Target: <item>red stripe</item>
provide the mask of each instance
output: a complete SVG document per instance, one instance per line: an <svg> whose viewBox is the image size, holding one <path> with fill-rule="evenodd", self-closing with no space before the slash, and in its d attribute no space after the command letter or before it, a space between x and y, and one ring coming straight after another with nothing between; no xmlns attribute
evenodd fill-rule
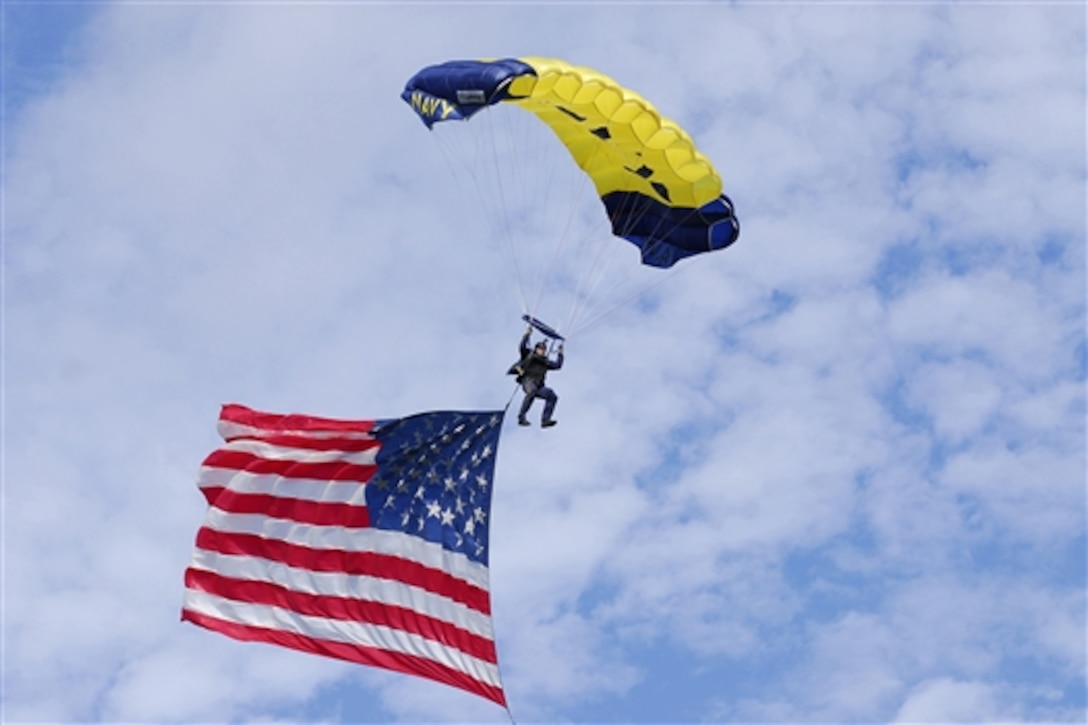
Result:
<svg viewBox="0 0 1088 725"><path fill-rule="evenodd" d="M259 641L326 656L414 675L440 682L484 697L504 707L506 702L502 689L478 681L463 673L425 658L373 648L311 638L287 632L233 623L189 610L182 609L182 619L242 641Z"/></svg>
<svg viewBox="0 0 1088 725"><path fill-rule="evenodd" d="M229 513L238 514L260 514L271 518L321 526L341 526L349 528L367 528L370 524L368 508L364 505L355 505L339 502L323 502L289 498L275 495L243 493L223 488L209 487L203 489L209 504Z"/></svg>
<svg viewBox="0 0 1088 725"><path fill-rule="evenodd" d="M257 557L316 572L334 572L350 575L371 576L401 582L451 599L486 615L490 615L489 592L442 571L399 557L371 552L355 552L333 549L316 549L273 539L266 539L256 535L221 532L203 526L197 533L196 548L228 555L243 555Z"/></svg>
<svg viewBox="0 0 1088 725"><path fill-rule="evenodd" d="M229 469L256 474L271 474L289 478L298 478L337 481L342 480L361 482L366 482L373 476L377 469L375 464L356 464L339 461L313 462L304 462L296 460L285 460L267 459L248 452L219 449L209 455L203 462L204 466Z"/></svg>
<svg viewBox="0 0 1088 725"><path fill-rule="evenodd" d="M340 420L300 414L275 414L262 412L237 404L226 404L221 408L220 421L256 428L269 432L300 431L310 431L321 432L338 431L348 433L368 433L374 429L375 420Z"/></svg>
<svg viewBox="0 0 1088 725"><path fill-rule="evenodd" d="M310 594L292 590L278 584L225 577L217 573L189 568L185 573L186 587L236 601L278 607L303 615L388 627L418 635L492 664L497 664L495 648L491 640L471 633L446 621L413 609L362 599Z"/></svg>

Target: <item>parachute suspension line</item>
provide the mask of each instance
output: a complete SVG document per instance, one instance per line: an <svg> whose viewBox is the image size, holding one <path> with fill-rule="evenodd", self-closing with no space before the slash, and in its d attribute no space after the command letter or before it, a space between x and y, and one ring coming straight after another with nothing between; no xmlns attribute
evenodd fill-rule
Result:
<svg viewBox="0 0 1088 725"><path fill-rule="evenodd" d="M479 169L469 162L477 156L468 149L469 144L463 139L461 134L453 133L448 133L444 130L431 129L431 134L445 161L450 171L451 177L460 183L463 174L467 176L476 190L482 206L486 208L493 206L490 202L489 197L482 185Z"/></svg>
<svg viewBox="0 0 1088 725"><path fill-rule="evenodd" d="M524 118L531 128L529 132L519 134L526 156L524 168L535 172L529 181L535 182L535 192L532 199L539 201L539 208L561 210L566 207L566 220L559 235L554 234L554 225L545 224L544 232L553 243L541 245L541 252L550 253L550 259L546 265L542 257L536 265L537 277L529 314L536 318L550 279L554 279L564 250L570 241L580 201L590 180L584 173L578 172L573 186L566 177L576 166L571 165L572 160L560 141L547 129L541 125L535 115L527 110L518 117ZM560 169L565 177L560 180Z"/></svg>
<svg viewBox="0 0 1088 725"><path fill-rule="evenodd" d="M625 242L619 246L610 246L602 243L599 249L599 257L604 259L604 264L600 265L592 285L586 292L584 296L585 304L578 309L579 319L571 319L570 328L575 329L582 319L593 318L598 314L600 308L607 300L611 300L628 281L641 271L641 265L632 268L625 273L621 272L612 278L604 291L600 289L602 285L608 277L610 268L621 252L625 253L638 254L638 251ZM607 241L612 242L617 241L616 237L609 237ZM612 252L605 258L606 251Z"/></svg>
<svg viewBox="0 0 1088 725"><path fill-rule="evenodd" d="M674 267L666 272L661 273L661 277L654 281L636 288L629 294L619 301L603 309L599 309L602 305L601 301L612 299L612 294L618 291L624 280L620 279L615 280L609 289L599 295L594 287L593 298L599 302L595 305L589 305L592 309L586 312L585 320L573 321L569 326L570 334L583 331L595 326L605 318L620 308L633 302L664 281L673 277L679 269ZM651 238L657 236L662 229L663 220L648 234ZM649 209L645 209L640 214L632 216L636 222L642 219ZM692 209L682 221L689 219L697 214L697 209ZM621 208L618 213L623 214L627 209Z"/></svg>
<svg viewBox="0 0 1088 725"><path fill-rule="evenodd" d="M573 328L578 317L582 315L586 309L592 307L590 300L594 299L595 292L604 278L615 255L615 249L610 250L610 245L614 240L611 236L611 228L602 233L599 223L597 227L591 234L587 234L586 240L591 243L595 243L596 249L590 266L580 278L568 313L565 329Z"/></svg>
<svg viewBox="0 0 1088 725"><path fill-rule="evenodd" d="M540 125L534 115L526 109L519 117L525 120L527 127L523 133L519 133L519 138L526 141L523 145L525 156L524 167L527 176L532 172L532 178L526 178L535 184L532 194L532 198L539 201L539 208L546 210L558 205L555 192L561 186L557 181L557 175L560 162L566 161L565 154L558 141ZM546 266L538 263L535 267L537 272L532 307L530 314L536 316L549 278L552 264ZM544 232L549 238L553 238L550 228L545 227Z"/></svg>
<svg viewBox="0 0 1088 725"><path fill-rule="evenodd" d="M586 305L604 272L600 264L607 254L611 240L611 227L605 228L606 216L596 216L597 221L580 237L580 244L587 247L596 246L591 263L587 269L577 276L574 292L563 329L569 329ZM579 199L583 198L586 188L589 184L589 174L582 174L579 192L572 200L570 217L568 219L568 230L564 233L569 236L569 230L573 225L574 217ZM604 146L599 142L595 147L593 153L584 163L584 167L591 167L596 161ZM593 194L596 198L596 189Z"/></svg>
<svg viewBox="0 0 1088 725"><path fill-rule="evenodd" d="M582 174L578 183L578 187L571 195L565 221L561 232L557 237L552 246L551 260L542 272L535 304L539 305L544 292L546 280L552 277L563 252L573 236L574 224L578 209L579 201L583 196L585 190L589 183L588 177Z"/></svg>
<svg viewBox="0 0 1088 725"><path fill-rule="evenodd" d="M577 327L573 327L566 335L567 339L591 329L617 310L625 307L641 297L652 289L660 285L680 272L680 267L674 267L663 274L656 280L637 289L633 293L601 311L597 312L591 317L580 322Z"/></svg>
<svg viewBox="0 0 1088 725"><path fill-rule="evenodd" d="M491 135L490 154L484 157L492 161L494 177L497 181L497 187L496 192L499 198L496 216L501 218L503 227L500 234L505 252L513 269L518 288L518 292L523 311L527 311L528 304L526 291L522 273L513 239L513 232L509 215L505 192L505 185L502 174L502 165L499 158L499 142L494 115L489 108L484 110L482 114L486 121L486 127Z"/></svg>
<svg viewBox="0 0 1088 725"><path fill-rule="evenodd" d="M576 305L572 307L567 325L567 329L576 329L580 319L590 314L595 309L596 305L592 300L599 300L598 291L612 264L612 257L609 257L604 263L599 265L595 275L590 280L587 276L587 284L576 301ZM621 284L621 280L617 280L613 282L613 289ZM599 253L598 258L603 257L603 253Z"/></svg>
<svg viewBox="0 0 1088 725"><path fill-rule="evenodd" d="M444 136L432 130L442 155L451 171L452 178L458 179L467 174L484 210L489 210L486 216L493 219L502 218L507 227L506 234L501 234L505 250L510 258L511 265L514 269L520 297L524 308L526 298L518 264L509 241L511 236L503 204L495 204L489 190L485 188L477 159L487 157L479 152L481 144L477 138L474 150L468 142L473 138L472 134L464 134L452 133ZM500 191L503 184L499 183Z"/></svg>
<svg viewBox="0 0 1088 725"><path fill-rule="evenodd" d="M677 276L683 269L693 266L683 263L687 260L679 260L674 266L666 270L662 270L660 274L655 275L656 279L649 283L638 287L632 293L588 319L580 323L576 328L572 328L567 334L568 339L576 334L580 334L594 327L617 310L628 305L653 289Z"/></svg>
<svg viewBox="0 0 1088 725"><path fill-rule="evenodd" d="M566 185L557 183L558 169L570 161L550 131L541 126L534 114L518 107L506 117L512 147L518 151L520 162L512 166L521 170L521 180L535 207L546 210L559 205L561 199L552 201L558 196L554 191ZM544 266L539 259L529 266L536 270L535 280L529 287L531 301L527 306L526 312L533 317L537 317L543 296L559 255L560 245L552 245L553 257L550 264ZM541 229L551 238L550 224ZM584 185L586 181L584 176L579 174L580 184ZM575 206L574 202L570 204L572 219Z"/></svg>
<svg viewBox="0 0 1088 725"><path fill-rule="evenodd" d="M599 307L628 280L623 274L613 280L606 293L598 294L598 289L607 276L610 266L620 252L628 249L620 249L612 245L618 239L612 235L612 226L610 222L607 232L598 238L598 245L593 266L582 280L587 284L580 286L579 293L570 312L567 329L576 330L579 325L579 318L586 317L595 318ZM627 207L622 207L615 212L622 217L627 215ZM625 205L634 203L625 199Z"/></svg>
<svg viewBox="0 0 1088 725"><path fill-rule="evenodd" d="M627 280L622 277L614 279L605 291L601 292L597 289L606 277L607 265L600 272L593 286L586 295L586 299L595 301L588 303L579 310L579 320L572 319L568 326L568 336L581 333L595 326L617 310L630 304L674 275L679 270L675 267L667 272L662 272L658 278L647 284L639 285L620 299L605 307L605 301L614 299L614 294L618 292ZM624 206L615 212L620 216L630 216L636 222L642 219L647 210L635 215L630 215L630 207ZM651 236L655 236L660 226L651 231ZM625 201L625 205L634 203L633 198L629 201ZM612 262L615 257L609 257L608 263Z"/></svg>

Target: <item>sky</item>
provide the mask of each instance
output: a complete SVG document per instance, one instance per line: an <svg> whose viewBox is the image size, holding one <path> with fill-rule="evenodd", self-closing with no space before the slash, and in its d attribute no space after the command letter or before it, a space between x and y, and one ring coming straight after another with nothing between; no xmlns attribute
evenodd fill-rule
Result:
<svg viewBox="0 0 1088 725"><path fill-rule="evenodd" d="M200 461L220 443L214 426L222 403L356 420L507 405L529 272L511 263L510 252L546 257L565 223L592 225L585 211L531 202L509 237L465 172L398 96L419 68L453 58L547 56L595 68L637 91L688 131L718 170L742 225L733 247L686 262L568 342L565 367L548 378L560 397L555 429L504 427L492 509L490 572L495 633L507 699L517 722L1084 722L1086 718L1085 486L1086 10L1082 2L992 3L22 3L3 3L3 265L2 714L4 722L510 722L494 703L427 680L227 638L179 621L183 576L206 505L195 484ZM608 239L622 266L638 267L626 242ZM560 250L561 266L579 261L579 251Z"/></svg>

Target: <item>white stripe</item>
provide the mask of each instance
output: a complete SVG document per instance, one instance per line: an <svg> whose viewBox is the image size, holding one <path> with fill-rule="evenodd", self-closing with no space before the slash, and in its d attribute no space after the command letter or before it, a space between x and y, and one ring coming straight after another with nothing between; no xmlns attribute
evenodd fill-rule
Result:
<svg viewBox="0 0 1088 725"><path fill-rule="evenodd" d="M410 609L443 621L489 640L493 639L492 623L490 617L448 598L427 591L421 588L375 577L311 571L256 557L223 554L197 549L190 564L191 568L213 572L229 578L272 583L300 593L368 601Z"/></svg>
<svg viewBox="0 0 1088 725"><path fill-rule="evenodd" d="M298 634L313 639L331 641L413 655L436 662L463 673L476 680L497 688L501 686L497 666L466 654L456 649L411 633L389 627L303 615L283 608L239 602L188 588L185 593L184 608L202 614L235 623Z"/></svg>
<svg viewBox="0 0 1088 725"><path fill-rule="evenodd" d="M333 481L318 479L286 478L277 474L257 474L237 471L233 469L204 466L200 471L197 484L201 489L222 487L239 493L252 494L269 494L285 498L326 503L348 503L362 506L366 505L365 484L357 481Z"/></svg>
<svg viewBox="0 0 1088 725"><path fill-rule="evenodd" d="M271 460L288 460L309 463L334 462L344 462L362 465L374 465L379 447L375 446L367 450L350 452L336 449L328 450L317 450L273 444L259 440L247 439L237 439L229 442L220 447L219 451L225 451L249 453L258 457Z"/></svg>
<svg viewBox="0 0 1088 725"><path fill-rule="evenodd" d="M348 528L337 526L318 526L270 518L263 514L232 514L210 506L207 512L203 526L224 533L251 534L296 545L317 549L386 554L422 564L427 567L443 571L487 591L489 585L488 570L483 564L470 559L462 553L448 551L440 545L403 532L375 529Z"/></svg>

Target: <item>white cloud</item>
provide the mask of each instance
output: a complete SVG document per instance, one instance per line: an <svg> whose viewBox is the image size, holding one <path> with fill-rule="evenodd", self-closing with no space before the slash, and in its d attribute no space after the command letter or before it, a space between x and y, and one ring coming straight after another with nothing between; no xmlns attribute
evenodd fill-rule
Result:
<svg viewBox="0 0 1088 725"><path fill-rule="evenodd" d="M895 718L896 722L990 722L1019 720L1023 716L1016 712L1003 712L998 703L998 697L993 687L985 683L961 682L946 678L926 682L914 689L909 698L900 708Z"/></svg>
<svg viewBox="0 0 1088 725"><path fill-rule="evenodd" d="M971 361L957 361L953 363L923 363L908 383L909 395L913 407L932 413L935 435L954 446L968 437L978 435L990 421L1001 405L1003 392L1000 378L990 366Z"/></svg>
<svg viewBox="0 0 1088 725"><path fill-rule="evenodd" d="M503 406L514 386L505 374L521 331L516 284L488 221L398 93L415 69L446 58L532 54L570 57L633 85L691 131L722 172L743 224L736 247L680 268L638 305L628 305L570 342L566 368L550 378L561 396L556 430L509 428L500 447L491 572L499 651L515 716L574 720L645 709L650 672L698 712L740 720L1065 719L1084 698L1084 16L1075 6L641 6L243 6L103 5L81 39L80 64L5 120L5 425L4 429L5 713L12 720L504 719L489 703L430 683L224 638L178 622L182 574L204 506L193 481L197 464L216 444L214 420L220 402L341 417L388 417L425 409ZM653 650L712 674L661 673ZM735 684L729 668L765 670L766 680ZM547 242L549 219L520 219Z"/></svg>

